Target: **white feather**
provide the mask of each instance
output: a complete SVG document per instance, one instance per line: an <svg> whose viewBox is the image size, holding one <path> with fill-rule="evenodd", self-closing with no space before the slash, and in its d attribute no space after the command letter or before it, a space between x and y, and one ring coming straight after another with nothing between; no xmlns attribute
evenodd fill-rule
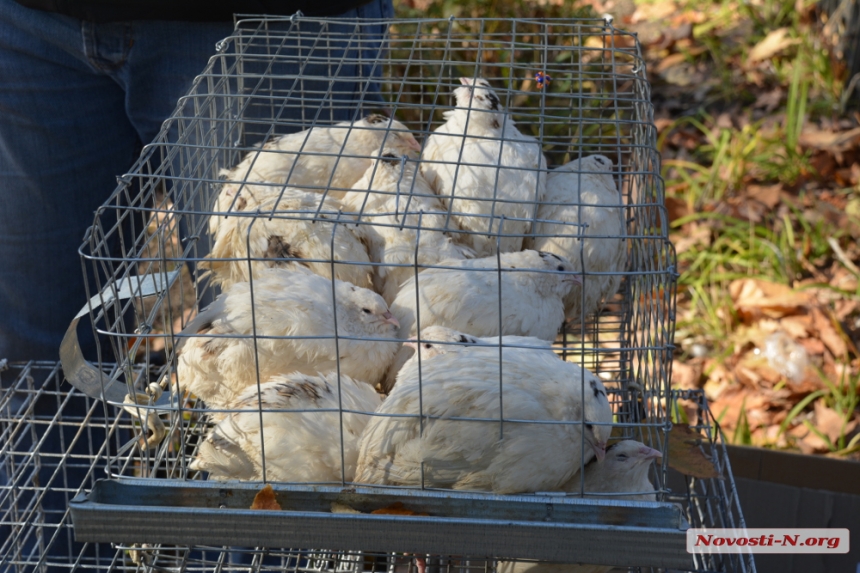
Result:
<svg viewBox="0 0 860 573"><path fill-rule="evenodd" d="M267 267L253 282L253 313L251 303L251 283L240 282L232 285L207 309L187 327L183 334L198 334L185 342L179 355L178 380L180 386L203 399L210 408L222 407L232 403L246 387L256 385L258 380L263 381L274 375L296 372L312 374L337 370L339 361L341 374L372 385L378 383L398 347L398 342L380 340L396 337L396 322L381 297L373 292L342 281L332 281L314 274L305 274ZM335 340L335 318L339 337ZM333 293L337 301L336 313L333 303Z"/></svg>
<svg viewBox="0 0 860 573"><path fill-rule="evenodd" d="M612 175L613 162L600 154L573 161L551 171L547 179L546 193L538 210L534 241L529 238L525 242L528 248L555 253L569 259L576 270L585 272L582 285L575 285L565 299L566 318L580 322L588 315L600 309L601 302L615 294L619 287L627 258L626 228L622 200ZM603 275L595 275L590 273L608 273Z"/></svg>
<svg viewBox="0 0 860 573"><path fill-rule="evenodd" d="M421 484L423 463L424 484L429 487L491 491L497 493L533 492L557 489L571 478L594 454L593 448L604 447L611 431L612 414L603 385L593 374L559 358L550 349L505 348L500 365L499 349L465 345L422 362L419 375L418 361L412 361L404 367L392 392L379 409L379 414L412 414L408 417L374 417L367 426L361 441L356 481L362 483L417 486ZM576 421L580 424L537 424L505 422L501 438L499 421L503 402L505 420ZM586 452L581 449L582 421L607 424L589 426L585 432ZM450 420L459 417L488 419L492 421Z"/></svg>
<svg viewBox="0 0 860 573"><path fill-rule="evenodd" d="M335 278L366 288L372 288L370 260L361 236L350 216L339 213L343 208L339 201L314 193L288 188L283 191L255 186L248 186L259 202L256 209L260 214L239 210L226 216L212 215L219 218L214 244L208 257L200 266L213 272L213 284L228 286L235 282L248 281L251 275L256 276L261 269L275 266L301 272L307 270L330 279L333 267ZM333 260L357 264L332 264Z"/></svg>
<svg viewBox="0 0 860 573"><path fill-rule="evenodd" d="M384 149L375 154L379 158L367 170L362 177L344 197L343 202L349 212L359 216L359 225L368 241L371 260L382 264L374 269L377 289L389 305L394 300L402 284L415 274L417 265L419 272L427 265L434 265L444 260L460 260L474 257L474 251L466 246L455 243L449 234L445 232L447 213L438 198L412 162L404 162L389 149Z"/></svg>
<svg viewBox="0 0 860 573"><path fill-rule="evenodd" d="M517 336L489 337L477 337L452 329L436 325L427 327L422 329L419 336L410 337L406 343L413 347L417 347L419 351L409 359L414 362L419 356L422 361L447 352L457 350L459 346L466 345L493 347L497 348L503 346L538 348L551 348L553 342L532 337Z"/></svg>
<svg viewBox="0 0 860 573"><path fill-rule="evenodd" d="M653 459L660 457L660 452L652 449L637 441L625 440L612 445L606 452L606 456L603 462L592 461L581 475L577 475L561 487L563 491L578 493L584 482L584 492L593 493L609 493L642 492L636 495L624 496L602 496L608 499L634 501L656 501L656 493L645 493L653 490L653 486L648 478L648 472ZM614 569L612 565L572 564L526 561L500 561L497 566L497 573L606 573Z"/></svg>
<svg viewBox="0 0 860 573"><path fill-rule="evenodd" d="M501 230L502 236L499 243L501 252L521 251L524 236L530 232L537 204L545 192L546 164L540 144L535 138L520 133L486 80L461 78L462 87L455 90L456 109L445 113L447 121L427 139L422 156L422 171L460 227L475 234L464 235L464 239L481 257L495 254L497 250L497 236L503 215L505 220Z"/></svg>
<svg viewBox="0 0 860 573"><path fill-rule="evenodd" d="M578 475L562 486L561 491L579 493L581 488L585 492L595 494L615 494L628 493L632 495L614 495L596 496L623 501L656 501L656 493L648 475L653 460L663 457L660 452L634 440L623 440L615 443L607 449L605 459L601 462L593 462L586 467L581 481Z"/></svg>
<svg viewBox="0 0 860 573"><path fill-rule="evenodd" d="M200 446L196 457L189 467L194 470L207 471L213 479L263 480L281 482L347 482L354 480L359 438L372 413L379 407L383 398L367 384L341 375L339 385L336 373L316 375L295 373L288 375L277 375L260 385L259 394L256 385L248 387L238 395L231 407L242 411L228 414L213 428ZM308 412L288 412L275 410L312 410ZM265 477L263 473L263 453L265 453ZM341 436L343 440L343 458L341 454ZM260 424L262 408L262 435Z"/></svg>
<svg viewBox="0 0 860 573"><path fill-rule="evenodd" d="M343 122L329 126L321 126L296 133L281 136L266 143L258 150L248 152L234 168L220 172L226 180L218 196L216 210L223 213L234 210L242 197L246 200L243 209L250 210L256 208L254 194L246 191L248 183L265 182L299 188L315 192L326 192L329 197L338 198L355 183L370 164L369 152L384 144L402 154L414 154L421 147L406 127L398 121L374 114L353 122ZM219 221L213 217L210 221L210 231L214 233Z"/></svg>
<svg viewBox="0 0 860 573"><path fill-rule="evenodd" d="M550 341L554 340L564 318L563 298L573 285L572 265L561 257L534 251L523 251L476 259L442 262L451 269L438 268L426 270L403 284L391 307L401 326L399 336L404 339L417 334L418 329L436 325L448 327L478 337L503 335L530 336ZM384 389L390 388L400 368L412 354L412 348L404 347L399 351L386 377ZM415 321L420 317L420 325Z"/></svg>

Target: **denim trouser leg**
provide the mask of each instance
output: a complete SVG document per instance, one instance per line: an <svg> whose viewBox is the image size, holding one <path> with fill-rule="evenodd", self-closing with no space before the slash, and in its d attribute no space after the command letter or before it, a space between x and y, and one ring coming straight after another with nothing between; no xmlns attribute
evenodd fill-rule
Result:
<svg viewBox="0 0 860 573"><path fill-rule="evenodd" d="M0 357L16 361L39 359L57 361L59 344L73 316L87 300L78 249L96 210L116 187L116 176L128 171L144 145L152 140L215 50L216 42L232 33L233 23L135 22L95 24L22 7L11 0L0 0L0 261ZM342 15L371 18L392 17L391 0L379 0ZM64 439L51 435L41 447L44 453L59 453L77 429L70 426L62 428ZM306 104L284 109L279 119L296 118L314 108L298 90L292 95ZM49 552L55 562L68 554L69 539L63 538ZM319 115L320 122L352 118L347 104L331 116ZM49 496L45 501L47 510L66 509L62 496ZM85 467L67 472L70 488L81 483ZM84 355L93 360L93 341L85 342L86 326L80 328ZM372 44L366 44L363 56L372 62L376 54ZM363 65L363 77L382 72ZM38 407L47 414L53 405L45 402ZM64 414L84 416L70 408ZM176 140L176 125L168 138ZM349 86L335 88L347 94ZM356 72L345 69L341 73L351 75ZM361 94L351 99L357 104Z"/></svg>
<svg viewBox="0 0 860 573"><path fill-rule="evenodd" d="M79 26L73 20L26 9L9 0L0 0L0 78L0 204L0 321L0 356L14 360L44 359L56 361L59 342L72 316L85 300L78 249L86 227L92 223L93 213L115 184L115 176L131 163L140 145L136 133L125 116L123 90L109 77L98 73L69 47L83 45Z"/></svg>
<svg viewBox="0 0 860 573"><path fill-rule="evenodd" d="M150 141L214 51L215 42L229 34L232 24L189 24L183 34L182 23L145 22L141 30L134 24L93 24L21 7L11 0L0 0L0 115L0 309L0 356L12 360L57 359L60 341L71 319L85 301L81 261L77 251L96 210L116 186L116 176L128 171L144 143Z"/></svg>
<svg viewBox="0 0 860 573"><path fill-rule="evenodd" d="M141 22L94 24L22 7L11 0L0 0L0 130L0 309L0 357L12 360L57 359L59 343L72 317L86 300L78 248L97 208L116 186L116 176L127 172L142 147L154 137L215 50L215 43L232 32L233 23ZM359 85L334 81L337 104L317 115L315 100L326 98L328 81L300 81L289 93L284 106L249 108L246 118L335 122L352 118L360 99L379 99L375 93L360 94ZM303 69L306 74L321 77L335 73L367 77L382 73L370 63L359 70L338 64L339 51L334 50L332 61ZM344 17L381 18L393 16L392 0L379 0L340 15ZM379 43L367 41L368 27L362 33L361 56L368 62L374 62ZM296 73L299 66L285 63L273 73ZM250 131L257 134L260 139L266 135L266 124L258 124ZM334 33L351 33L349 24L330 27ZM297 47L280 47L280 54L300 54ZM94 359L92 351L82 339L84 354ZM175 141L177 126L173 123L169 138ZM356 56L354 39L349 56ZM304 21L303 30L316 25Z"/></svg>

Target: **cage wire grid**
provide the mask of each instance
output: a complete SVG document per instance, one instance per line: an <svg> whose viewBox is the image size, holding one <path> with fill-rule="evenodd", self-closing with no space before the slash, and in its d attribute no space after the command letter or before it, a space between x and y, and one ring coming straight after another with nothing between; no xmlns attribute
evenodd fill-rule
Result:
<svg viewBox="0 0 860 573"><path fill-rule="evenodd" d="M253 571L289 571L297 573L371 572L376 573L418 573L415 558L406 554L350 550L245 548L204 545L127 544L87 543L75 542L68 504L75 496L93 488L97 479L105 474L106 442L119 447L134 435L134 421L78 391L62 380L60 364L48 362L12 363L2 375L4 384L0 400L0 434L3 438L0 459L0 570L17 573L49 571ZM692 414L691 425L705 436L703 451L713 459L722 477L701 481L674 473L670 478L672 489L666 499L681 505L691 526L743 527L743 520L722 437L701 391L673 392L672 403ZM426 555L424 564L431 573L488 573L510 571L510 564L479 557ZM756 571L751 556L731 555L697 555L693 572ZM653 568L630 568L617 571L648 572L666 571ZM138 463L134 454L128 453L125 460L130 466Z"/></svg>
<svg viewBox="0 0 860 573"><path fill-rule="evenodd" d="M460 78L485 77L522 133L535 138L551 169L577 158L601 153L613 162L599 173L611 179L621 196L613 206L621 212L623 227L618 234L589 234L587 225L571 222L560 236L579 239L578 268L584 267L584 238L596 244L622 239L627 264L610 272L582 272L584 284L612 275L621 280L619 291L608 298L600 313L584 312L567 323L552 347L565 360L590 369L606 385L616 425L624 436L647 441L665 452L672 402L669 387L674 322L675 256L669 242L649 88L636 39L603 20L549 21L479 19L364 21L319 20L298 16L290 18L248 18L240 20L233 35L218 44L216 53L160 133L97 214L80 251L90 299L78 319L88 321L100 342L94 368L77 357L76 372L88 372L90 396L106 398L105 432L122 417L129 435L105 442L101 460L110 479L138 483L139 478L198 481L205 477L188 466L217 419L238 410L208 406L177 389L177 346L197 336L183 331L195 314L220 294L203 268L216 262L243 270L251 280L252 298L257 267L274 263L265 253L252 253L250 233L266 224L313 222L331 242L329 256L299 257L280 252L275 263L286 266L318 264L333 277L341 266L364 266L371 272L383 266L377 262L344 261L333 256L335 237L349 227L394 227L414 231L416 258L422 233L438 232L538 240L537 215L503 218L495 214L495 205L517 204L495 196L485 199L493 215L479 214L488 230L464 230L454 226L455 207L448 208L444 225L427 225L424 213L409 211L410 201L423 197L413 181L411 189L368 192L367 196L393 194L399 208L392 223L388 213L343 209L335 200L352 186L337 178L339 166L375 165L376 147L314 149L306 142L293 150L261 145L283 135L349 121L339 129L349 137L373 130L382 131L383 146L397 144L398 130L360 123L361 118L396 118L425 146L428 136L444 122ZM233 224L244 236L244 253L215 258L213 222ZM296 186L297 164L314 159L336 163L325 179ZM269 155L293 165L275 181L254 176L255 165ZM318 202L298 208L278 208L293 186L317 193ZM662 502L671 500L666 456L651 480ZM699 522L725 516L736 508L703 504ZM274 336L251 332L231 335L256 347ZM400 172L429 163L410 155L399 155ZM345 408L313 411L336 414L343 452ZM483 165L460 154L455 171ZM239 199L253 201L257 193L273 200L245 209ZM508 234L504 224L531 223L531 230ZM513 133L503 131L498 140L477 135L476 140L513 143ZM496 265L498 305L501 316L502 265ZM523 421L498 416L500 432ZM352 337L339 333L331 339L336 348ZM425 423L434 418L420 408L413 416ZM349 486L344 463L336 486ZM539 89L535 72L553 80ZM258 360L251 386L261 388ZM578 222L589 205L584 201L578 205ZM470 110L465 121L478 121L479 112ZM421 264L422 269L446 268L446 264ZM539 181L549 172L531 168ZM419 277L417 264L403 264ZM285 339L310 339L300 333ZM288 409L294 416L310 410ZM415 489L400 486L407 497ZM534 199L519 201L534 208Z"/></svg>

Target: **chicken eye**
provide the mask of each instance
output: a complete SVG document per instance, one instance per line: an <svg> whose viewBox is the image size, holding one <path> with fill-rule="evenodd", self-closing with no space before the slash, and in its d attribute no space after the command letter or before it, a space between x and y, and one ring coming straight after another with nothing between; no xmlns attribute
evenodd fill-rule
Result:
<svg viewBox="0 0 860 573"><path fill-rule="evenodd" d="M617 455L616 458L622 460L626 460L628 456L625 454L621 453Z"/></svg>
<svg viewBox="0 0 860 573"><path fill-rule="evenodd" d="M558 271L563 271L565 270L563 266L559 265L557 268Z"/></svg>
<svg viewBox="0 0 860 573"><path fill-rule="evenodd" d="M367 314L370 314L371 312L371 310L367 308L362 308L361 311Z"/></svg>
<svg viewBox="0 0 860 573"><path fill-rule="evenodd" d="M593 429L593 424L587 423L586 422L585 427L586 429L591 430Z"/></svg>
<svg viewBox="0 0 860 573"><path fill-rule="evenodd" d="M425 349L429 349L433 347L432 346L430 343L425 343L424 346Z"/></svg>

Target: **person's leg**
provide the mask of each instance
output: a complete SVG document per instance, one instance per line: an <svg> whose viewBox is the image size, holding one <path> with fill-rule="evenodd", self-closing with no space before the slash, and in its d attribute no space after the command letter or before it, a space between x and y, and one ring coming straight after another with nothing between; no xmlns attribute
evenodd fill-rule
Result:
<svg viewBox="0 0 860 573"><path fill-rule="evenodd" d="M97 210L116 187L116 175L126 171L140 150L140 139L126 116L123 89L106 73L121 64L127 46L114 38L98 36L74 19L22 7L11 0L0 0L0 133L0 309L0 357L14 361L57 360L60 341L73 316L87 300L78 250ZM80 396L59 410L70 387L55 375L46 385L39 370L33 373L35 387L43 386L44 395L33 404L35 417L56 421L36 436L21 436L16 449L36 448L43 459L56 461L61 453L86 454L89 444L74 440L87 409ZM35 502L46 523L54 523L65 513L71 493L84 482L86 470L72 465L58 476L55 465L41 464L38 481L50 487ZM48 562L61 563L73 545L69 529L44 528L54 537L50 547L44 548L51 538L21 540L25 550L43 551ZM92 329L82 324L80 331L88 358L93 359ZM91 439L104 441L104 433L94 427ZM3 377L4 387L11 382Z"/></svg>
<svg viewBox="0 0 860 573"><path fill-rule="evenodd" d="M124 98L121 87L86 60L80 24L72 19L25 8L10 0L0 0L0 78L0 207L0 331L0 357L16 361L36 359L57 360L60 341L73 316L86 300L78 249L96 210L116 186L116 176L129 166L139 150L139 139L124 113Z"/></svg>
<svg viewBox="0 0 860 573"><path fill-rule="evenodd" d="M72 317L86 300L77 250L96 210L115 188L115 176L128 171L141 145L150 141L214 49L215 42L229 32L231 25L188 24L151 22L92 25L69 18L26 9L9 0L0 0L0 23L4 30L0 45L0 159L0 309L0 358L56 360L59 343ZM373 96L362 95L363 81L348 80L330 88L329 74L365 78L381 73L369 65L356 72L355 56L349 55L350 65L332 68L342 36L331 39L335 57L302 70L308 77L306 84L292 82L281 90L290 106L250 107L242 119L336 121L353 118L352 109ZM194 190L193 174L178 157L162 174L168 178L168 192L176 191L169 177L186 177L182 183ZM390 0L380 0L344 16L371 17L391 16ZM203 192L199 184L185 203L207 209L214 187ZM317 102L333 99L332 94L343 95L352 104L328 106L331 115L316 115ZM374 61L374 43L362 42L364 58ZM176 142L181 121L171 122L168 141ZM300 128L298 121L292 122L290 132ZM187 118L193 116L193 107L184 110ZM109 214L101 226L110 229Z"/></svg>

